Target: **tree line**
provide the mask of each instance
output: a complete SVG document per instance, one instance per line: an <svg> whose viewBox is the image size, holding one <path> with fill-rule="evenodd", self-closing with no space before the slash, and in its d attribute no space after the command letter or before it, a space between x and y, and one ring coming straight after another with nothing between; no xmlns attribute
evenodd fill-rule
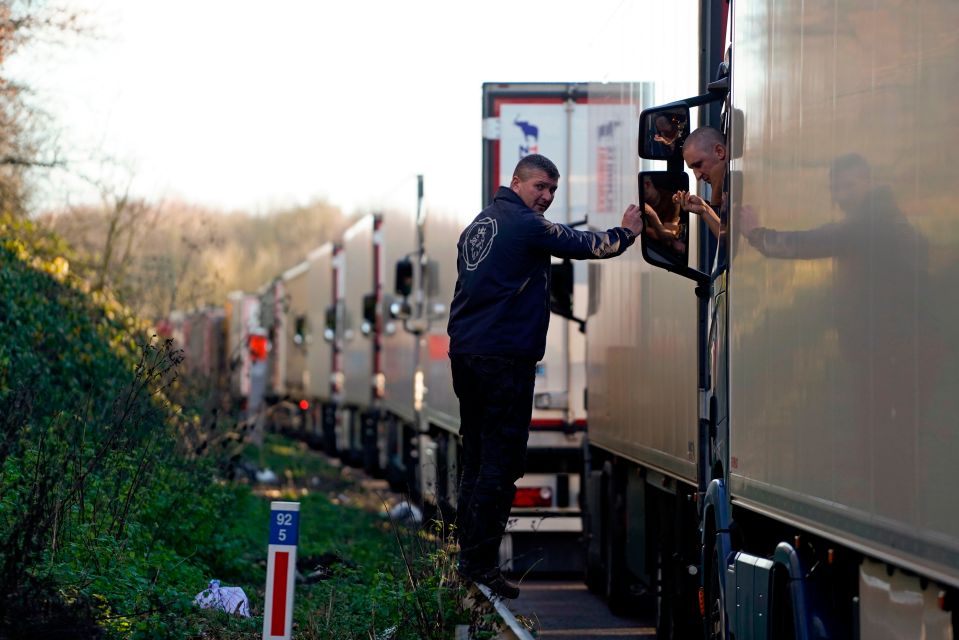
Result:
<svg viewBox="0 0 959 640"><path fill-rule="evenodd" d="M57 122L45 111L30 87L10 77L4 62L35 45L59 44L65 47L99 37L89 16L64 4L38 0L0 0L0 214L35 221L66 240L69 268L86 280L93 291L111 290L134 313L150 321L167 316L171 310L222 304L230 290L254 291L287 268L292 267L323 242L338 237L351 220L336 207L322 200L261 213L239 211L222 212L187 202L150 200L137 195L116 176L130 173L109 158L101 158L94 176L71 159L71 152L61 147ZM66 172L93 189L94 200L52 211L38 211L35 203L38 186L54 172Z"/></svg>

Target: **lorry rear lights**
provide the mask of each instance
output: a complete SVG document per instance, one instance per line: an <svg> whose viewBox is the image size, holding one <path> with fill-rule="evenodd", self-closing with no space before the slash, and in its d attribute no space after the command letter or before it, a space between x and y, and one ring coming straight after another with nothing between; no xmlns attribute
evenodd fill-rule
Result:
<svg viewBox="0 0 959 640"><path fill-rule="evenodd" d="M375 398L381 399L385 397L385 375L381 372L374 374L372 381L373 392Z"/></svg>
<svg viewBox="0 0 959 640"><path fill-rule="evenodd" d="M268 341L265 335L254 334L249 336L249 350L250 356L253 361L261 361L266 359L268 348Z"/></svg>
<svg viewBox="0 0 959 640"><path fill-rule="evenodd" d="M414 410L418 412L422 411L425 395L427 390L425 384L424 372L421 370L417 370L414 375Z"/></svg>
<svg viewBox="0 0 959 640"><path fill-rule="evenodd" d="M544 507L548 507L552 506L552 500L553 492L550 487L518 487L513 502L513 506L519 508Z"/></svg>

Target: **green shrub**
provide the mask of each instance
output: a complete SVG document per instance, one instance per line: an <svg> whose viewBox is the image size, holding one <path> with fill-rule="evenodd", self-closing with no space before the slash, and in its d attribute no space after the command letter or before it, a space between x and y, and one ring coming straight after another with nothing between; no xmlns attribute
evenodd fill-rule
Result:
<svg viewBox="0 0 959 640"><path fill-rule="evenodd" d="M205 585L212 564L219 561L214 549L230 548L217 527L237 499L235 492L214 482L213 467L208 462L187 460L180 452L176 408L164 398L181 357L169 342L151 341L145 327L106 292L88 293L83 280L70 273L63 244L27 223L0 216L0 490L0 635L59 634L82 628L88 636L100 627L109 634L184 637L183 614L191 610L193 595Z"/></svg>
<svg viewBox="0 0 959 640"><path fill-rule="evenodd" d="M253 639L261 635L269 504L246 487L225 483L224 462L256 460L302 486L314 478L337 493L351 484L338 471L290 441L269 436L266 447L238 452L225 420L217 432L199 405L209 406L194 386L178 384L175 373L182 356L169 341L158 341L108 292L90 292L82 278L69 272L69 252L58 239L27 223L0 216L0 638L19 637ZM453 627L471 619L462 604L465 589L454 577L455 560L441 528L404 528L362 508L347 506L316 492L301 497L300 556L333 558L328 579L298 586L295 613L298 638L422 639L451 637ZM194 607L193 598L213 578L245 587L254 617L245 619ZM195 405L184 410L169 400L172 391Z"/></svg>

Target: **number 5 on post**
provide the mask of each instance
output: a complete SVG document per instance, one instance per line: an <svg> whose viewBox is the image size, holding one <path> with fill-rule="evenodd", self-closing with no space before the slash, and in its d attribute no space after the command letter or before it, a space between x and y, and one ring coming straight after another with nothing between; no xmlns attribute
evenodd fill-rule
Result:
<svg viewBox="0 0 959 640"><path fill-rule="evenodd" d="M293 604L300 503L296 502L271 502L267 573L263 636L263 640L290 640L292 629Z"/></svg>

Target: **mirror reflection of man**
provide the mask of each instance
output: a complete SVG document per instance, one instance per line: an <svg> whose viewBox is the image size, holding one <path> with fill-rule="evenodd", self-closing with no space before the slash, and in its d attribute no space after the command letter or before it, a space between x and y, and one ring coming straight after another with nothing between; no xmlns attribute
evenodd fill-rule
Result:
<svg viewBox="0 0 959 640"><path fill-rule="evenodd" d="M655 132L652 139L654 144L654 152L658 155L671 155L675 152L677 143L683 132L683 127L680 126L678 118L665 113L655 116L654 123Z"/></svg>
<svg viewBox="0 0 959 640"><path fill-rule="evenodd" d="M744 205L738 220L739 232L764 256L781 259L836 259L833 290L840 303L834 306L840 353L854 375L854 423L850 428L859 430L852 442L875 443L871 451L851 451L849 465L873 464L874 487L858 487L850 498L860 503L869 499L870 492L880 512L909 518L915 508L915 479L896 472L913 466L902 462L915 460L917 433L917 399L920 380L929 374L929 368L920 365L928 348L929 329L917 325L921 316L915 301L925 299L928 244L897 207L889 188L873 185L869 163L860 154L847 154L834 159L829 172L831 198L842 213L842 220L806 230L780 231L757 225L757 211ZM859 469L852 477L868 478L866 469Z"/></svg>
<svg viewBox="0 0 959 640"><path fill-rule="evenodd" d="M516 490L515 481L523 475L532 408L536 363L544 356L549 318L550 256L575 259L606 259L622 254L642 231L643 218L637 205L628 205L620 225L604 232L576 230L547 220L543 214L553 201L560 177L554 162L536 153L518 162L509 187L499 187L492 204L482 211L462 233L458 243L457 275L448 327L453 385L460 405L462 448L462 473L457 502L457 534L460 546L458 571L467 580L483 584L501 597L516 598L520 589L504 577L498 565L498 551Z"/></svg>

